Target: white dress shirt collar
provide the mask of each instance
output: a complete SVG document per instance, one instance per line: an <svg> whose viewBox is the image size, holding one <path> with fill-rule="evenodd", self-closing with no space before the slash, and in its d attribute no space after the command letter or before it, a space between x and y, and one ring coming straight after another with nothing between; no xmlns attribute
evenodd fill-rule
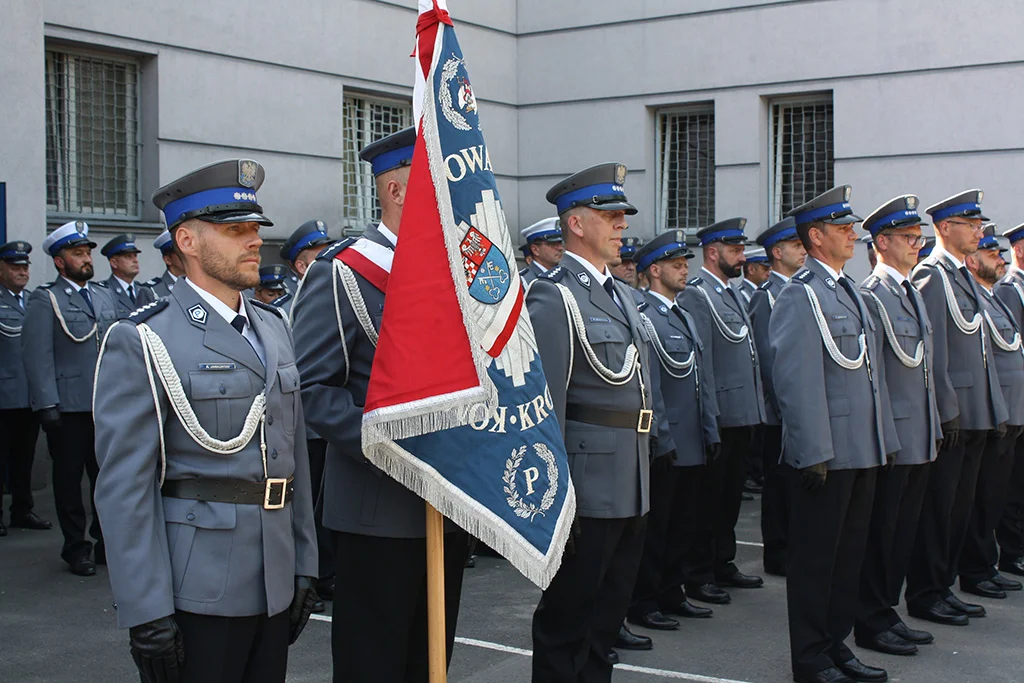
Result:
<svg viewBox="0 0 1024 683"><path fill-rule="evenodd" d="M214 295L203 289L186 277L185 276L184 280L211 308L229 324L232 322L237 315L242 315L245 319L245 329L250 326L244 304L241 299L241 294L239 300L239 311L234 310Z"/></svg>
<svg viewBox="0 0 1024 683"><path fill-rule="evenodd" d="M888 274L898 284L902 286L903 282L908 280L909 278L901 273L893 267L883 263L879 262L875 268L874 273L879 276L883 274Z"/></svg>
<svg viewBox="0 0 1024 683"><path fill-rule="evenodd" d="M771 273L780 278L785 282L787 283L790 281L791 277L785 275L777 271L773 270Z"/></svg>
<svg viewBox="0 0 1024 683"><path fill-rule="evenodd" d="M840 278L845 277L844 273L842 271L836 272L833 268L821 261L813 257L807 257L818 263L821 267L825 269L827 273L833 277L837 283Z"/></svg>
<svg viewBox="0 0 1024 683"><path fill-rule="evenodd" d="M83 288L88 289L88 281L84 287L65 277L61 275L61 278L65 280L65 282L69 284L73 287L76 292L82 290Z"/></svg>
<svg viewBox="0 0 1024 683"><path fill-rule="evenodd" d="M675 302L674 302L663 295L657 292L652 290L648 290L649 293L654 296L660 301L664 303L670 309L675 306Z"/></svg>
<svg viewBox="0 0 1024 683"><path fill-rule="evenodd" d="M606 266L604 274L597 270L595 266L585 259L578 255L570 251L564 251L565 254L572 257L584 266L597 281L598 285L603 288L605 281L612 276L611 275Z"/></svg>
<svg viewBox="0 0 1024 683"><path fill-rule="evenodd" d="M118 283L122 289L126 294L130 291L131 283L126 282L117 276L113 275L114 278Z"/></svg>
<svg viewBox="0 0 1024 683"><path fill-rule="evenodd" d="M716 282L722 287L724 288L728 287L728 284L720 279L720 278L710 271L705 267L702 267L701 271L711 278Z"/></svg>
<svg viewBox="0 0 1024 683"><path fill-rule="evenodd" d="M378 226L378 231L391 243L392 247L397 247L397 235L390 230L383 222L380 222Z"/></svg>
<svg viewBox="0 0 1024 683"><path fill-rule="evenodd" d="M941 246L940 245L936 245L933 250L932 255L943 255L951 261L958 270L964 267L964 262L959 260Z"/></svg>

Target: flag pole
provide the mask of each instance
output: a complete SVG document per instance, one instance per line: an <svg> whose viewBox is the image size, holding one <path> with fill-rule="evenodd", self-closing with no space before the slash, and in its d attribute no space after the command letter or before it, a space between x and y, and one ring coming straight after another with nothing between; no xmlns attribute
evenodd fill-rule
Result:
<svg viewBox="0 0 1024 683"><path fill-rule="evenodd" d="M447 652L445 594L444 529L444 519L440 512L429 503L425 503L426 507L427 579L427 596L429 683L447 683Z"/></svg>

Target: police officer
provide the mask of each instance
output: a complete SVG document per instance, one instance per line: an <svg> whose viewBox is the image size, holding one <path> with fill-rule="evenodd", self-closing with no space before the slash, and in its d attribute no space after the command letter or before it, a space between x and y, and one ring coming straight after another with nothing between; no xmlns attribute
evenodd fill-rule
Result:
<svg viewBox="0 0 1024 683"><path fill-rule="evenodd" d="M739 292L745 304L749 307L753 294L761 284L767 280L770 270L770 263L764 248L758 247L744 251L743 277L739 284Z"/></svg>
<svg viewBox="0 0 1024 683"><path fill-rule="evenodd" d="M323 248L334 241L327 235L327 227L323 220L314 219L305 222L296 229L285 242L279 253L281 258L289 264L292 271L285 280L285 284L289 292L294 296L306 271Z"/></svg>
<svg viewBox="0 0 1024 683"><path fill-rule="evenodd" d="M43 530L52 528L52 524L38 516L33 510L34 503L31 490L31 475L39 424L30 407L30 395L22 357L21 334L25 317L31 246L28 242L18 240L0 245L0 433L3 437L0 447L0 482L7 481L11 496L11 527ZM7 536L0 504L0 536ZM0 503L2 502L2 486L0 486Z"/></svg>
<svg viewBox="0 0 1024 683"><path fill-rule="evenodd" d="M647 274L650 288L644 295L643 320L651 339L657 365L652 361L652 372L658 372L669 425L676 452L675 460L657 459L660 470L651 474L650 497L651 503L642 559L628 616L632 623L654 629L675 628L665 614L694 618L711 617L712 610L690 604L682 590L684 552L698 541L696 522L701 516L697 493L705 460L714 460L720 448L716 416L717 409L709 370L703 362L703 346L692 318L675 303L676 296L685 289L688 276L688 261L695 255L687 248L683 230L669 230L640 248L636 256L639 271Z"/></svg>
<svg viewBox="0 0 1024 683"><path fill-rule="evenodd" d="M887 400L884 366L880 361L880 338L854 283L841 270L853 255L856 238L852 225L861 220L851 212L849 186L839 186L790 211L808 255L804 268L784 287L773 308L769 326L775 394L784 426L783 458L793 482L787 582L788 613L793 674L796 683L840 683L888 680L886 671L863 665L843 642L852 629L856 612L858 579L867 539L876 472L899 447Z"/></svg>
<svg viewBox="0 0 1024 683"><path fill-rule="evenodd" d="M918 644L931 643L931 633L910 629L892 608L900 602L900 593L908 567L927 486L930 463L936 458L941 440L940 421L935 397L934 356L932 328L922 299L910 281L909 274L916 265L919 248L923 241L917 196L904 195L888 201L866 217L863 227L872 235L878 265L861 286L861 293L876 328L882 330L885 336L877 362L884 365L893 418L900 446L894 464L878 471L867 546L861 576L855 634L857 645L887 654L908 655L916 653Z"/></svg>
<svg viewBox="0 0 1024 683"><path fill-rule="evenodd" d="M751 296L749 314L754 341L758 354L765 406L765 424L761 426L760 453L764 480L761 498L761 522L764 568L767 573L778 576L785 576L786 568L790 501L789 478L783 476L779 464L782 447L782 426L772 378L773 357L769 340L769 326L772 309L784 286L804 265L806 252L797 233L795 220L790 216L762 231L755 239L764 250L770 265L768 277Z"/></svg>
<svg viewBox="0 0 1024 683"><path fill-rule="evenodd" d="M872 272L876 268L878 260L875 245L872 236L869 234L858 239L865 244L867 257Z"/></svg>
<svg viewBox="0 0 1024 683"><path fill-rule="evenodd" d="M109 568L119 627L128 628L131 653L144 683L284 682L288 647L303 629L315 596L316 546L299 385L289 326L278 308L240 298L240 291L258 282L260 226L271 225L255 197L265 176L263 167L253 160L237 159L208 164L155 191L152 202L161 209L186 270L169 296L140 309L110 331L97 367L96 439L100 470L95 499L108 536Z"/></svg>
<svg viewBox="0 0 1024 683"><path fill-rule="evenodd" d="M693 318L704 347L704 357L715 383L721 453L704 471L705 480L700 487L702 523L707 524L712 542L710 546L694 548L687 560L688 584L685 591L693 599L725 605L732 598L722 587L755 588L763 584L762 577L742 574L734 563L736 552L735 526L738 520L744 483L747 476L748 453L754 442L754 428L765 421L765 409L757 353L750 335L750 322L742 297L727 283L730 278L740 277L744 256L746 218L732 218L701 229L696 233L703 247L704 265L699 276L691 279L680 297L680 304Z"/></svg>
<svg viewBox="0 0 1024 683"><path fill-rule="evenodd" d="M918 263L926 258L930 256L935 246L935 237L928 237L923 241L923 245L918 254Z"/></svg>
<svg viewBox="0 0 1024 683"><path fill-rule="evenodd" d="M643 245L643 240L637 237L623 237L618 259L609 264L609 269L613 276L635 289L639 287L638 271L636 261L637 250Z"/></svg>
<svg viewBox="0 0 1024 683"><path fill-rule="evenodd" d="M153 246L160 251L166 267L164 274L142 283L152 289L156 297L164 297L169 295L178 279L184 274L184 266L180 254L176 251L169 231L165 230L154 241Z"/></svg>
<svg viewBox="0 0 1024 683"><path fill-rule="evenodd" d="M254 290L255 298L262 302L283 309L286 318L289 314L293 299L292 294L288 292L285 283L289 275L287 267L282 264L270 264L259 268L259 281Z"/></svg>
<svg viewBox="0 0 1024 683"><path fill-rule="evenodd" d="M1020 591L1024 586L1018 581L1004 577L997 571L998 553L994 532L1007 501L1016 445L1024 426L1024 355L1021 350L1021 332L1009 307L992 293L996 283L1006 274L1007 264L1001 255L1004 251L994 234L995 224L988 224L976 252L965 257L965 264L978 284L986 330L993 344L993 355L1002 394L1008 413L1005 429L990 432L985 445L979 472L975 498L965 541L957 565L960 586L963 591L989 598L1006 598L1006 591Z"/></svg>
<svg viewBox="0 0 1024 683"><path fill-rule="evenodd" d="M336 597L332 622L333 681L358 683L425 682L428 677L426 593L426 525L424 500L368 462L363 454L361 435L362 414L385 302L386 279L378 275L389 272L400 227L416 134L411 127L372 143L361 151L360 157L371 164L381 205L381 221L357 240L346 239L321 253L307 272L292 312L303 395L310 425L328 443L323 486L323 525L334 532ZM467 534L448 523L445 536L445 591L448 658L452 652L468 546Z"/></svg>
<svg viewBox="0 0 1024 683"><path fill-rule="evenodd" d="M573 548L540 600L533 619L533 682L610 681L612 668L607 656L625 618L643 549L646 514L649 508L649 476L654 426L654 397L649 363L648 336L634 304L632 290L612 277L607 265L618 258L622 231L627 227L626 216L637 213L624 194L626 167L620 164L608 163L587 168L557 183L545 196L558 210L566 251L558 266L533 282L526 297L534 328L547 331L536 338L558 418L563 429L577 501L579 528ZM671 435L666 433L652 452L654 456L672 457Z"/></svg>
<svg viewBox="0 0 1024 683"><path fill-rule="evenodd" d="M964 264L965 256L975 252L982 233L981 190L969 190L937 203L925 210L933 219L936 245L931 255L916 265L911 278L922 295L935 336L935 388L944 442L931 471L907 581L906 600L910 615L942 624L967 625L970 616L985 616L984 607L965 603L950 591L956 576L956 565L967 531L983 450L989 432L1004 424L1008 416L992 357L992 342L983 327L983 310L978 286Z"/></svg>
<svg viewBox="0 0 1024 683"><path fill-rule="evenodd" d="M1024 577L1024 438L1017 441L1006 506L996 531L1000 551L999 570ZM1009 241L1012 253L1011 262L1003 279L998 282L994 290L996 295L1009 309L1018 328L1024 331L1024 254L1024 223L1002 233Z"/></svg>
<svg viewBox="0 0 1024 683"><path fill-rule="evenodd" d="M137 286L134 281L139 272L138 255L141 251L136 247L134 234L121 234L115 236L102 247L101 254L108 259L112 275L103 283L113 293L117 306L118 318L125 318L133 311L155 300L156 296L153 288Z"/></svg>
<svg viewBox="0 0 1024 683"><path fill-rule="evenodd" d="M523 248L524 254L528 254L528 266L520 271L520 275L526 285L558 264L564 251L561 228L558 217L549 217L541 220L521 230L521 235L526 240Z"/></svg>
<svg viewBox="0 0 1024 683"><path fill-rule="evenodd" d="M45 432L52 461L55 504L64 540L61 556L75 575L90 576L95 574L92 543L86 540L86 514L81 495L83 469L93 488L97 472L92 409L93 377L99 346L107 330L117 319L116 303L110 290L89 283L94 274L91 251L97 245L88 238L88 225L80 220L66 223L48 236L41 246L52 258L59 275L53 282L42 285L30 294L22 332L22 350L31 398L31 406ZM105 563L100 525L94 509L89 533L96 542L95 562Z"/></svg>

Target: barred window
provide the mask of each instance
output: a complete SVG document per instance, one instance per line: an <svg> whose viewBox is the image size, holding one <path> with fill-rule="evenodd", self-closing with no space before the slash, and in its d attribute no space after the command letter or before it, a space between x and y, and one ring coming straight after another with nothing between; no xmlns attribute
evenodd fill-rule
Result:
<svg viewBox="0 0 1024 683"><path fill-rule="evenodd" d="M809 98L776 100L771 102L771 164L769 172L770 182L769 188L771 220L776 223L791 209L804 203L832 187L834 179L833 108L832 95L828 95Z"/></svg>
<svg viewBox="0 0 1024 683"><path fill-rule="evenodd" d="M346 230L361 232L367 225L380 220L380 208L370 165L358 159L360 150L369 144L412 125L412 104L405 101L358 96L345 96L343 104L343 212Z"/></svg>
<svg viewBox="0 0 1024 683"><path fill-rule="evenodd" d="M47 210L52 214L101 215L136 218L140 217L138 157L139 153L138 94L139 64L135 61L104 56L47 50L45 59L46 103L46 168Z"/></svg>
<svg viewBox="0 0 1024 683"><path fill-rule="evenodd" d="M658 154L657 227L658 233L667 229L684 228L692 231L713 223L715 212L715 134L713 105L658 111Z"/></svg>

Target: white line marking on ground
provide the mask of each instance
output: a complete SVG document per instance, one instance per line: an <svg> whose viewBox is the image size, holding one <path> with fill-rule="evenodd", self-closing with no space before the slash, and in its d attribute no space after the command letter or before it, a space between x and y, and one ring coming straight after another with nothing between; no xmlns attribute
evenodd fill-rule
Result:
<svg viewBox="0 0 1024 683"><path fill-rule="evenodd" d="M634 672L669 679L693 681L699 683L749 683L751 682L681 672L619 663L614 667L618 670ZM456 636L455 641L460 644L500 652L531 657L533 651L497 643L476 639ZM309 619L330 623L331 617L320 614L312 614Z"/></svg>
<svg viewBox="0 0 1024 683"><path fill-rule="evenodd" d="M739 545L759 547L764 547L762 543L754 542L738 541L735 542Z"/></svg>

